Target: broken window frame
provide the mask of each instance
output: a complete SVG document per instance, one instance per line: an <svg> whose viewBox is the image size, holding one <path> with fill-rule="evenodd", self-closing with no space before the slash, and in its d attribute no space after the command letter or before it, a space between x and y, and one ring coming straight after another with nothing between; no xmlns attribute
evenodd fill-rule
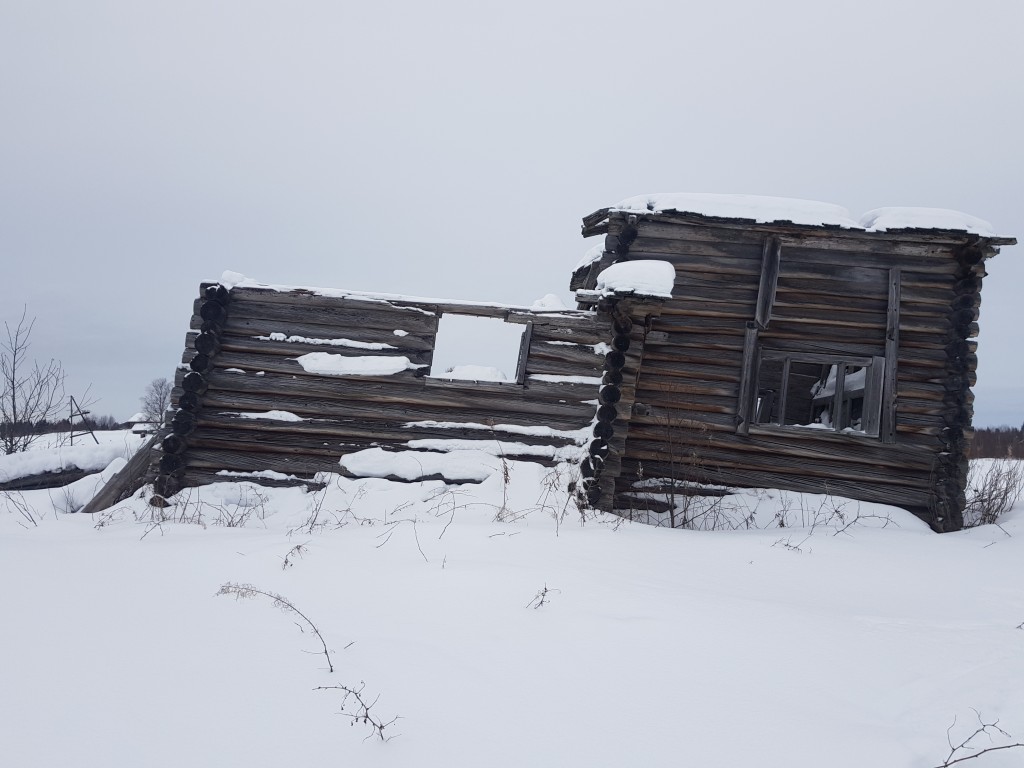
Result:
<svg viewBox="0 0 1024 768"><path fill-rule="evenodd" d="M784 238L774 234L766 237L763 243L761 275L753 320L747 322L744 336L736 418L736 434L748 435L752 427L759 430L784 430L791 435L797 432L807 433L806 429L773 425L755 425L758 402L758 382L762 344L759 337L761 331L768 328L772 315L780 270ZM878 429L871 423L872 431L867 436L887 444L897 443L897 372L900 343L900 309L902 289L901 268L893 267L888 269L888 306L886 320L884 356L867 358L855 355L846 355L841 349L828 357L839 362L861 359L880 360L882 365L875 365L875 381L880 383L880 390L872 389L872 395L879 394ZM808 355L791 351L777 350L807 360ZM844 432L835 434L865 436L865 432Z"/></svg>
<svg viewBox="0 0 1024 768"><path fill-rule="evenodd" d="M883 356L870 357L806 353L762 347L758 350L755 385L752 389L751 429L762 430L806 431L825 432L878 439L881 435L883 394L886 362ZM835 384L830 401L812 397L812 401L824 406L831 416L831 427L786 423L786 400L789 389L789 378L794 363L835 367ZM780 394L775 421L759 422L761 393L764 389L761 381L763 365L767 361L782 362L778 391ZM864 385L859 398L845 384L848 369L865 369ZM860 429L855 429L846 422L850 403L862 398Z"/></svg>

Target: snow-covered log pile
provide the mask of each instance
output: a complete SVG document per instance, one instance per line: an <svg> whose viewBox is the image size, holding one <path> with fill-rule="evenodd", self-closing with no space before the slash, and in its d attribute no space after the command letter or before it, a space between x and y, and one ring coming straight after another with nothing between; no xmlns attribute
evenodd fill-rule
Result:
<svg viewBox="0 0 1024 768"><path fill-rule="evenodd" d="M170 493L178 487L248 476L263 482L309 480L321 471L407 480L438 478L455 481L473 480L465 462L437 462L437 455L464 452L547 463L582 459L618 412L615 405L625 393L620 380L602 388L607 357L624 366L624 355L613 347L612 315L603 312L522 308L326 290L266 286L226 277L219 283L202 284L173 396L174 408L152 476L160 493ZM430 375L438 321L444 313L499 318L523 329L516 381L503 382L462 380ZM633 334L642 342L642 322ZM607 453L605 445L590 450ZM588 494L597 503L598 490Z"/></svg>
<svg viewBox="0 0 1024 768"><path fill-rule="evenodd" d="M633 198L584 218L584 236L605 235L577 268L571 286L586 300L612 265L654 260L671 262L677 271L673 296L647 331L618 483L616 507L627 510L638 503L635 482L649 492L653 479L667 479L666 488L692 482L830 493L906 506L939 531L960 528L971 425L981 284L985 260L1014 239L994 237L986 223L964 214L931 209L878 209L855 221L841 208L820 203L740 196L656 195Z"/></svg>

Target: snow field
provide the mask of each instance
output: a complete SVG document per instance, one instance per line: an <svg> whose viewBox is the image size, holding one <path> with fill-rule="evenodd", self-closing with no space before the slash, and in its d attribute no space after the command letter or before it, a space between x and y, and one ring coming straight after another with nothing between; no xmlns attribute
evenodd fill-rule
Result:
<svg viewBox="0 0 1024 768"><path fill-rule="evenodd" d="M545 468L511 461L508 484L497 470L480 484L459 486L334 478L323 494L229 482L184 494L162 512L138 498L91 518L58 513L47 491L22 494L39 524L32 525L0 500L0 570L5 664L0 665L0 742L10 765L254 766L304 762L380 766L835 766L935 766L947 755L946 728L957 718L953 736L974 730L974 708L1020 740L1024 733L1024 631L1016 628L1024 619L1024 515L1019 504L1004 524L939 536L903 510L875 505L861 509L865 519L839 534L837 524L814 524L818 499L752 491L741 500L757 525L771 526L782 509L791 511L787 526L713 532L664 529L579 513ZM313 687L364 682L379 717L401 716L389 743L363 739L370 731L337 715L341 695ZM213 595L225 582L246 583L284 595L317 624L331 650L336 672L329 675L315 638L265 600L238 601ZM1020 766L1020 751L1010 750L974 760L979 768ZM546 605L528 607L546 585Z"/></svg>

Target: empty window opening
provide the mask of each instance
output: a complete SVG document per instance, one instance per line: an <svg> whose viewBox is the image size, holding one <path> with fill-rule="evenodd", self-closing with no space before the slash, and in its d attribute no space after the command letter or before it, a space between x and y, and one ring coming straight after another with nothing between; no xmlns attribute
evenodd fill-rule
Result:
<svg viewBox="0 0 1024 768"><path fill-rule="evenodd" d="M524 324L512 324L496 318L449 314L444 314L440 319L436 337L430 374L431 378L505 382L517 382L520 373L518 369L525 328Z"/></svg>
<svg viewBox="0 0 1024 768"><path fill-rule="evenodd" d="M754 420L756 424L807 428L877 436L879 431L883 358L869 358L854 361L811 356L803 359L797 355L763 352L760 362Z"/></svg>

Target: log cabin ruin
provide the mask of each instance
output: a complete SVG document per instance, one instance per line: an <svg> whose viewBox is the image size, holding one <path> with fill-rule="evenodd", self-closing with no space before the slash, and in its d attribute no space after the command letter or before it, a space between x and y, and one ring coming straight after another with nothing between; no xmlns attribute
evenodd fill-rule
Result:
<svg viewBox="0 0 1024 768"><path fill-rule="evenodd" d="M759 487L828 494L906 507L937 531L959 530L963 523L981 287L986 260L1015 239L993 236L985 223L962 214L928 209L880 209L855 222L841 208L812 202L736 196L657 195L632 198L583 218L583 236L600 238L571 276L577 309L555 310L264 285L236 278L201 284L166 424L147 478L164 497L186 487L234 478L273 483L311 482L321 472L411 480L479 481L472 464L436 461L457 452L553 464L570 459L579 465L578 495L595 508L627 515L642 509L646 519L667 512L663 493L676 488ZM494 319L522 330L515 376L501 382L453 378L431 370L439 319L450 314Z"/></svg>

